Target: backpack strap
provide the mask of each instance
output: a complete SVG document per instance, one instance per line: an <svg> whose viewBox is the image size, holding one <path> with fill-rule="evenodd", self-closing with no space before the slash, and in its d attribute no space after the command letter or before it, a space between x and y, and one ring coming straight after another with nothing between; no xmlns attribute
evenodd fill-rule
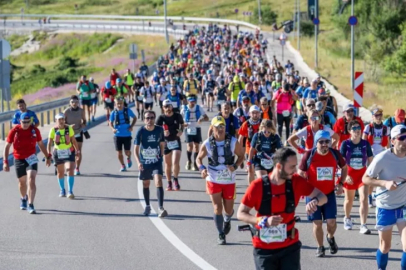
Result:
<svg viewBox="0 0 406 270"><path fill-rule="evenodd" d="M295 200L294 196L292 180L291 179L287 179L285 182L285 195L286 201L285 212L288 213L293 213L295 210Z"/></svg>
<svg viewBox="0 0 406 270"><path fill-rule="evenodd" d="M268 175L266 175L261 178L262 180L262 198L260 208L258 209L258 213L260 213L260 215L271 215L272 213L271 208L272 210L272 208L271 204L272 200L271 183L269 178Z"/></svg>
<svg viewBox="0 0 406 270"><path fill-rule="evenodd" d="M363 166L366 166L367 158L367 141L362 139L361 140L361 148L362 158L362 162Z"/></svg>
<svg viewBox="0 0 406 270"><path fill-rule="evenodd" d="M352 153L353 152L351 146L351 141L352 140L348 139L345 141L346 145L346 163L349 164L350 164L350 161Z"/></svg>

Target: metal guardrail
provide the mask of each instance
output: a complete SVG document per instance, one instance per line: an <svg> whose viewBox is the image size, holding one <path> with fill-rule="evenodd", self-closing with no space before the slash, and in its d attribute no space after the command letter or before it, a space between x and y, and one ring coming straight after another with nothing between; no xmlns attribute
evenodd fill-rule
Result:
<svg viewBox="0 0 406 270"><path fill-rule="evenodd" d="M133 16L111 15L97 15L85 14L81 15L67 14L24 14L22 17L22 14L0 14L0 17L9 18L44 18L44 17L54 19L58 18L87 19L100 19L104 20L108 19L123 20L157 20L164 21L166 17L162 16ZM184 17L176 16L169 16L166 18L175 21L202 22L217 23L237 25L244 26L255 29L260 27L256 25L246 22L235 20L222 19L212 18Z"/></svg>

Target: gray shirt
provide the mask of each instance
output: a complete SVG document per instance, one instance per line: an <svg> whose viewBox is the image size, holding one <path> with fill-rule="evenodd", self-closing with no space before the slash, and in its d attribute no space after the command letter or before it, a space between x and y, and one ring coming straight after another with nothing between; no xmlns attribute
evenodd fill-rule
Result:
<svg viewBox="0 0 406 270"><path fill-rule="evenodd" d="M406 178L406 157L402 158L398 157L388 149L375 156L372 162L368 167L366 174L371 177L376 178L380 180L395 181L399 183L403 181L399 177ZM406 205L406 184L398 187L396 190L390 191L377 197L376 202L377 207L385 209L396 209ZM387 189L381 187L377 187L376 192L379 193Z"/></svg>

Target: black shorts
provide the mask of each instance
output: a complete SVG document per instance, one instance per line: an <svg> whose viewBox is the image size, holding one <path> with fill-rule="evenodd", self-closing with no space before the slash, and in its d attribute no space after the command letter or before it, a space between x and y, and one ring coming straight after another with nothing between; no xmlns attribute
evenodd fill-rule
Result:
<svg viewBox="0 0 406 270"><path fill-rule="evenodd" d="M163 106L163 101L159 100L159 106L162 110Z"/></svg>
<svg viewBox="0 0 406 270"><path fill-rule="evenodd" d="M26 160L24 159L15 159L14 162L15 169L17 176L18 179L27 175L27 171L31 170L38 171L38 163L34 164L30 166Z"/></svg>
<svg viewBox="0 0 406 270"><path fill-rule="evenodd" d="M122 151L123 149L123 145L125 151L130 151L131 149L132 139L131 135L130 137L119 137L115 136L114 138L114 142L116 151Z"/></svg>
<svg viewBox="0 0 406 270"><path fill-rule="evenodd" d="M91 106L92 104L91 105L91 100L80 100L80 101L83 107L84 106Z"/></svg>
<svg viewBox="0 0 406 270"><path fill-rule="evenodd" d="M262 166L261 164L261 160L259 158L255 157L254 157L253 161L254 163L254 167L255 171L267 171L268 175L273 169L273 166L271 169L267 169Z"/></svg>
<svg viewBox="0 0 406 270"><path fill-rule="evenodd" d="M76 134L81 136L76 137L76 136L75 134L75 138L78 143L83 143L83 131L82 131L78 134Z"/></svg>
<svg viewBox="0 0 406 270"><path fill-rule="evenodd" d="M104 101L104 108L107 109L114 110L114 102L106 103L108 102Z"/></svg>
<svg viewBox="0 0 406 270"><path fill-rule="evenodd" d="M181 151L182 149L181 145L181 141L179 137L176 141L178 142L178 147L171 149L168 148L168 142L166 141L164 152L164 155L171 153L173 150L177 150Z"/></svg>
<svg viewBox="0 0 406 270"><path fill-rule="evenodd" d="M176 113L180 113L180 109L178 108L173 108L173 112Z"/></svg>
<svg viewBox="0 0 406 270"><path fill-rule="evenodd" d="M196 135L188 135L187 132L187 128L185 129L185 133L186 143L201 143L202 141L201 129L202 128L198 127L197 126Z"/></svg>
<svg viewBox="0 0 406 270"><path fill-rule="evenodd" d="M214 97L214 96L213 92L206 92L206 95L209 95L210 97Z"/></svg>
<svg viewBox="0 0 406 270"><path fill-rule="evenodd" d="M54 149L53 154L54 163L55 165L59 165L71 162L75 162L75 151L71 151L71 152L68 158L59 158L59 157L57 153L57 149Z"/></svg>
<svg viewBox="0 0 406 270"><path fill-rule="evenodd" d="M154 176L154 175L158 174L159 175L163 175L163 169L162 162L158 162L157 164L152 165L148 165L148 167L139 172L139 180L153 180Z"/></svg>
<svg viewBox="0 0 406 270"><path fill-rule="evenodd" d="M152 110L153 106L153 102L149 103L144 103L144 108L151 108Z"/></svg>
<svg viewBox="0 0 406 270"><path fill-rule="evenodd" d="M143 104L143 100L139 100L137 96L137 100L136 98L137 103Z"/></svg>
<svg viewBox="0 0 406 270"><path fill-rule="evenodd" d="M302 245L300 241L287 247L274 250L261 249L255 248L253 252L255 265L257 270L267 270L271 269L280 270L301 270L300 263L300 250Z"/></svg>

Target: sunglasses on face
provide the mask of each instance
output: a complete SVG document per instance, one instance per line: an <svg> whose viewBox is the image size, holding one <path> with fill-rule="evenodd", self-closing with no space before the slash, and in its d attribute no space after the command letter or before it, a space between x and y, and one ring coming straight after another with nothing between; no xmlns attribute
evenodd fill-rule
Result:
<svg viewBox="0 0 406 270"><path fill-rule="evenodd" d="M406 135L401 135L403 136L400 136L396 139L399 141L405 141L406 139Z"/></svg>
<svg viewBox="0 0 406 270"><path fill-rule="evenodd" d="M384 115L382 114L376 114L373 116L378 117L382 117Z"/></svg>
<svg viewBox="0 0 406 270"><path fill-rule="evenodd" d="M348 110L345 112L350 113L354 113L354 110Z"/></svg>
<svg viewBox="0 0 406 270"><path fill-rule="evenodd" d="M262 104L260 105L262 106L268 106L268 104L266 103Z"/></svg>
<svg viewBox="0 0 406 270"><path fill-rule="evenodd" d="M330 142L330 140L320 140L317 142L321 144L319 145L328 145Z"/></svg>
<svg viewBox="0 0 406 270"><path fill-rule="evenodd" d="M165 108L168 108L172 105L164 105L166 106L162 106Z"/></svg>
<svg viewBox="0 0 406 270"><path fill-rule="evenodd" d="M315 104L308 104L305 106L310 107L315 107Z"/></svg>
<svg viewBox="0 0 406 270"><path fill-rule="evenodd" d="M80 101L76 100L71 100L70 103L78 103Z"/></svg>
<svg viewBox="0 0 406 270"><path fill-rule="evenodd" d="M154 117L145 117L146 120L154 120L156 118Z"/></svg>
<svg viewBox="0 0 406 270"><path fill-rule="evenodd" d="M22 124L30 124L32 122L29 120L27 121L21 121Z"/></svg>
<svg viewBox="0 0 406 270"><path fill-rule="evenodd" d="M263 130L263 133L266 134L271 134L271 131L265 130Z"/></svg>
<svg viewBox="0 0 406 270"><path fill-rule="evenodd" d="M320 117L316 116L312 117L311 118L312 121L316 121L320 120Z"/></svg>
<svg viewBox="0 0 406 270"><path fill-rule="evenodd" d="M243 100L243 103L249 103L249 100Z"/></svg>
<svg viewBox="0 0 406 270"><path fill-rule="evenodd" d="M226 127L224 125L220 125L215 127L218 129L224 129Z"/></svg>
<svg viewBox="0 0 406 270"><path fill-rule="evenodd" d="M355 126L351 127L351 130L354 131L361 130L361 126Z"/></svg>

